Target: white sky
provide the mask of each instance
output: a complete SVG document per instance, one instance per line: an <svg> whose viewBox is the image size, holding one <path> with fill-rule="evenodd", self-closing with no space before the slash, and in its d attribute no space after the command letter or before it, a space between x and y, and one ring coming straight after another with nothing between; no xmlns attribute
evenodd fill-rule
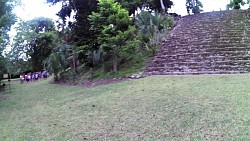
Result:
<svg viewBox="0 0 250 141"><path fill-rule="evenodd" d="M54 6L50 6L50 5L46 3L46 0L21 0L22 4L21 6L17 7L14 9L14 13L20 18L23 20L30 20L36 17L46 17L54 19L58 19L58 18L55 14L60 10L61 6L58 2L58 4Z"/></svg>
<svg viewBox="0 0 250 141"><path fill-rule="evenodd" d="M61 6L59 3L55 6L51 6L51 8L47 3L46 5L46 0L21 0L24 6L15 8L14 11L22 20L30 20L36 17L40 17L42 16L55 19L59 19L58 18L55 14L59 11ZM200 0L202 3L204 7L204 9L203 7L204 12L214 11L225 10L226 8L226 4L228 4L230 0ZM187 15L186 8L185 6L186 0L172 0L174 4L173 8L169 11L172 12L174 12L183 16L183 15ZM249 6L244 6L247 7Z"/></svg>
<svg viewBox="0 0 250 141"><path fill-rule="evenodd" d="M229 0L200 0L203 5L203 12L218 11L222 10L226 10L226 5L231 1ZM174 4L174 5L170 12L174 12L183 16L186 15L187 15L186 7L185 6L186 0L172 0ZM248 8L248 4L241 8L243 9L247 9Z"/></svg>

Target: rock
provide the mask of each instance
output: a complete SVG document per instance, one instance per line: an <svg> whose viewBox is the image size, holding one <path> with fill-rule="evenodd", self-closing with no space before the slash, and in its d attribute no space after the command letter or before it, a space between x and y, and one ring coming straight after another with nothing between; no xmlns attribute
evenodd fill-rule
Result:
<svg viewBox="0 0 250 141"><path fill-rule="evenodd" d="M135 79L137 75L138 74L132 74L130 77L130 78Z"/></svg>
<svg viewBox="0 0 250 141"><path fill-rule="evenodd" d="M144 73L145 72L141 72L138 74L134 74L129 77L129 78L136 79L143 78L145 76Z"/></svg>
<svg viewBox="0 0 250 141"><path fill-rule="evenodd" d="M140 72L138 75L139 78L143 78L144 76L144 72Z"/></svg>

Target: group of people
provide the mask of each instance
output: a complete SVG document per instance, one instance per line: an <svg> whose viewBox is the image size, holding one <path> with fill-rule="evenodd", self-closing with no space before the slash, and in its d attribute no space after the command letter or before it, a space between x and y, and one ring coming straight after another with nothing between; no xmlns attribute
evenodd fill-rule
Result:
<svg viewBox="0 0 250 141"><path fill-rule="evenodd" d="M46 79L49 75L50 74L46 71L40 71L42 72L37 72L31 73L31 72L26 74L24 73L25 74L20 74L20 82L21 84L25 82L26 80L27 84L29 82L35 81L39 79Z"/></svg>

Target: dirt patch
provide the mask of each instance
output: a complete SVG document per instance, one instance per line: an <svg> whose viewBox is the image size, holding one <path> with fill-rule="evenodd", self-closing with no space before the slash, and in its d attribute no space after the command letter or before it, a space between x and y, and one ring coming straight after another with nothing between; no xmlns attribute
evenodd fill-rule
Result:
<svg viewBox="0 0 250 141"><path fill-rule="evenodd" d="M94 81L85 80L82 82L82 86L88 88L97 87L95 86L105 85L117 83L125 81L128 81L132 79L126 78L109 78L109 79L93 80Z"/></svg>
<svg viewBox="0 0 250 141"><path fill-rule="evenodd" d="M73 86L78 85L82 87L88 88L92 88L97 86L104 85L112 84L121 82L126 81L132 80L134 79L126 78L106 78L108 79L92 80L94 81L86 80L82 80L77 82L67 81L62 81L58 82L50 81L50 83L55 84L63 85L68 86Z"/></svg>
<svg viewBox="0 0 250 141"><path fill-rule="evenodd" d="M56 84L68 86L74 86L79 84L77 82L67 81L62 81L56 82L52 80L48 82L52 83L50 84Z"/></svg>
<svg viewBox="0 0 250 141"><path fill-rule="evenodd" d="M4 100L8 100L10 97L11 96L4 95L0 95L0 101Z"/></svg>

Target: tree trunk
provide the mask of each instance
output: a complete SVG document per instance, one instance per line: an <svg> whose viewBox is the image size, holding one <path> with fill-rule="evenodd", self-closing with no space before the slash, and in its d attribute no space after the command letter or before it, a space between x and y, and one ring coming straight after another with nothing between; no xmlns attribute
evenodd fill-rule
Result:
<svg viewBox="0 0 250 141"><path fill-rule="evenodd" d="M192 0L192 8L196 7L195 6L195 0Z"/></svg>
<svg viewBox="0 0 250 141"><path fill-rule="evenodd" d="M54 73L54 81L57 82L58 82L58 75Z"/></svg>
<svg viewBox="0 0 250 141"><path fill-rule="evenodd" d="M117 70L118 62L118 58L116 54L114 52L113 57L113 70L115 73L118 69Z"/></svg>
<svg viewBox="0 0 250 141"><path fill-rule="evenodd" d="M164 14L166 10L165 9L164 3L163 0L160 0L162 11Z"/></svg>
<svg viewBox="0 0 250 141"><path fill-rule="evenodd" d="M76 76L76 59L74 57L72 62L73 68L73 82L75 82Z"/></svg>
<svg viewBox="0 0 250 141"><path fill-rule="evenodd" d="M77 70L77 66L75 56L72 61L74 73L75 72L76 74Z"/></svg>

